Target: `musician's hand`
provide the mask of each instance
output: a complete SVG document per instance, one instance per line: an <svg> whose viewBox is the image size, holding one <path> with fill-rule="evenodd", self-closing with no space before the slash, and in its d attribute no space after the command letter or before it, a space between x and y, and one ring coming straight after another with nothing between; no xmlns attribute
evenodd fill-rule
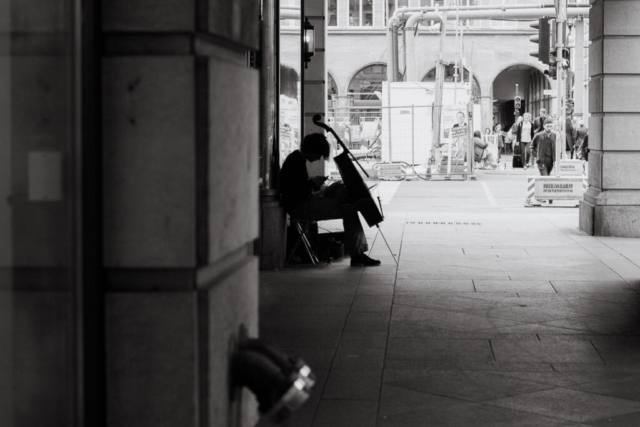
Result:
<svg viewBox="0 0 640 427"><path fill-rule="evenodd" d="M313 179L312 177L312 181L317 188L320 188L323 184L328 178L329 177L321 176L315 176Z"/></svg>

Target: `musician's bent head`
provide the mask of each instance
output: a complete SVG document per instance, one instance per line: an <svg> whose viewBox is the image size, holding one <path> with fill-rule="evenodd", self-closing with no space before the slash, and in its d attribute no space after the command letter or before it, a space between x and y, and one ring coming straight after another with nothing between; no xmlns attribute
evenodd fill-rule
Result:
<svg viewBox="0 0 640 427"><path fill-rule="evenodd" d="M330 145L323 133L313 133L305 136L302 142L300 149L301 152L308 161L312 162L320 159L321 157L328 158L330 154Z"/></svg>

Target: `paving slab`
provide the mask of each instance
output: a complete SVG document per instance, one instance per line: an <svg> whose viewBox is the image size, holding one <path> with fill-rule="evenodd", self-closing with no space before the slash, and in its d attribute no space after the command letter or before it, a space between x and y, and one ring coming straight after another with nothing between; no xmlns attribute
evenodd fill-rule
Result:
<svg viewBox="0 0 640 427"><path fill-rule="evenodd" d="M570 421L587 423L592 420L596 420L640 411L640 402L636 402L607 396L562 388L541 391L528 394L500 399L491 402L492 405L563 419Z"/></svg>
<svg viewBox="0 0 640 427"><path fill-rule="evenodd" d="M298 265L260 275L260 336L281 346L289 354L304 358L320 378L310 400L287 422L289 427L334 426L563 426L640 426L640 257L640 239L592 237L578 229L578 209L568 208L525 209L512 193L525 189L526 176L479 176L493 193L497 206L477 197L484 187L478 182L396 182L385 205L386 220L380 225L399 262L397 266L377 229L365 228L372 255L381 258L383 265L375 268L349 267L349 256L321 266Z"/></svg>

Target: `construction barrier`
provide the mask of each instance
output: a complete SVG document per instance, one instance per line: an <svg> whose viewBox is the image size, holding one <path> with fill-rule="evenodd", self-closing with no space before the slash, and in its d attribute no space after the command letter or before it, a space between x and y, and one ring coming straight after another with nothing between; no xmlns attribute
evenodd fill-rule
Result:
<svg viewBox="0 0 640 427"><path fill-rule="evenodd" d="M580 176L528 176L527 181L527 194L525 202L525 206L533 206L540 205L539 201L568 200L582 200L584 194L588 187L588 180L585 174Z"/></svg>

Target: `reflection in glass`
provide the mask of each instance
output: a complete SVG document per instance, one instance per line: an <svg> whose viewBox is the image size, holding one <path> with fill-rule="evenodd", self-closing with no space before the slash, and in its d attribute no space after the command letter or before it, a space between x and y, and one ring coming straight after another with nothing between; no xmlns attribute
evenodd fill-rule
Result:
<svg viewBox="0 0 640 427"><path fill-rule="evenodd" d="M299 148L301 133L301 60L302 56L301 39L301 21L297 20L295 26L281 27L280 36L280 64L279 123L280 167L289 154ZM296 2L299 7L300 0L290 0Z"/></svg>
<svg viewBox="0 0 640 427"><path fill-rule="evenodd" d="M74 73L74 0L59 0L34 8L34 2L10 1L10 14L4 7L0 27L5 45L0 58L0 424L4 427L33 426L74 426L77 400L76 379L77 366L76 301L78 283L74 280L75 262L74 227L75 216L74 179L75 112L74 97L76 80Z"/></svg>
<svg viewBox="0 0 640 427"><path fill-rule="evenodd" d="M337 26L337 0L329 0L328 5L328 15L329 17L328 22L328 26Z"/></svg>
<svg viewBox="0 0 640 427"><path fill-rule="evenodd" d="M349 0L349 26L360 26L361 19L360 18L360 0Z"/></svg>
<svg viewBox="0 0 640 427"><path fill-rule="evenodd" d="M372 0L362 0L362 10L363 22L363 26L373 26L373 9Z"/></svg>

